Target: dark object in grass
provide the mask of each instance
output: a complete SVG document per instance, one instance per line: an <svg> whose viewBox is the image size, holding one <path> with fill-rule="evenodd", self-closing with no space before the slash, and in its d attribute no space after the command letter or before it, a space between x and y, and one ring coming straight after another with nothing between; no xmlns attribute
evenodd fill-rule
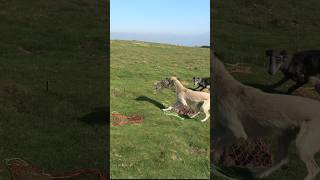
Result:
<svg viewBox="0 0 320 180"><path fill-rule="evenodd" d="M164 88L168 88L169 89L174 87L174 85L172 81L171 82L169 78L165 78L164 80L156 81L154 84L154 89L157 93L158 92Z"/></svg>
<svg viewBox="0 0 320 180"><path fill-rule="evenodd" d="M269 74L273 75L280 71L285 75L281 80L274 84L269 87L275 88L283 84L291 79L297 83L288 89L287 93L290 94L297 89L305 84L309 82L309 78L312 76L317 76L320 72L320 50L314 50L304 51L298 52L292 55L288 55L285 49L278 53L271 50L266 51L268 70Z"/></svg>
<svg viewBox="0 0 320 180"><path fill-rule="evenodd" d="M133 124L142 123L144 122L144 118L143 117L138 115L130 116L123 115L121 114L113 113L112 116L112 122L113 120L112 126L120 126L129 124Z"/></svg>
<svg viewBox="0 0 320 180"><path fill-rule="evenodd" d="M80 169L68 172L62 173L56 174L58 173L52 174L54 173L46 173L41 170L37 168L36 168L25 161L21 159L17 158L13 158L15 159L9 159L5 161L6 168L8 169L11 175L13 180L29 179L36 180L44 180L65 179L63 180L72 179L92 179L107 180L106 176L104 174L101 170L97 169Z"/></svg>
<svg viewBox="0 0 320 180"><path fill-rule="evenodd" d="M182 105L178 105L180 106L173 107L172 111L173 111L179 114L180 115L188 117L190 117L196 113L196 112L193 111L190 107L186 107Z"/></svg>

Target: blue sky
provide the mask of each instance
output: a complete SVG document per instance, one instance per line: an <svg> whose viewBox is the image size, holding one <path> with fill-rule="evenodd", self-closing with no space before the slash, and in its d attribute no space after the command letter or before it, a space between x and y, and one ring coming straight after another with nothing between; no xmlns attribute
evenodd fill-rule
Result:
<svg viewBox="0 0 320 180"><path fill-rule="evenodd" d="M209 45L210 29L210 0L111 0L110 9L111 39L116 39L141 40L159 42L174 44L189 45Z"/></svg>

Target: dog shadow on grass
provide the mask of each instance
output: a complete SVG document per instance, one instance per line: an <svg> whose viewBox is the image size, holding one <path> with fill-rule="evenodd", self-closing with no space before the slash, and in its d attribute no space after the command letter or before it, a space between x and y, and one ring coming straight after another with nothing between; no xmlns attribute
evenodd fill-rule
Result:
<svg viewBox="0 0 320 180"><path fill-rule="evenodd" d="M150 103L154 105L160 109L164 109L165 107L163 104L158 101L153 99L146 96L142 96L144 95L138 97L134 100L139 101L145 101Z"/></svg>
<svg viewBox="0 0 320 180"><path fill-rule="evenodd" d="M88 124L88 125L103 124L109 124L109 121L108 114L110 114L110 110L109 107L99 107L94 109L93 112L87 114L82 117L78 118L78 120L79 120Z"/></svg>

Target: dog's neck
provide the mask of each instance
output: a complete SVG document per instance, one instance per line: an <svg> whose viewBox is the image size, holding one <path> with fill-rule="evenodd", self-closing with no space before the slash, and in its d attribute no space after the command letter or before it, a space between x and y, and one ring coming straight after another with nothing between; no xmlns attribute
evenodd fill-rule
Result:
<svg viewBox="0 0 320 180"><path fill-rule="evenodd" d="M175 84L176 92L178 93L186 89L181 83L179 80L173 80L174 86Z"/></svg>
<svg viewBox="0 0 320 180"><path fill-rule="evenodd" d="M220 88L214 88L215 94L215 95L220 96L224 94L228 94L229 91L233 91L236 89L240 86L242 86L240 82L235 79L234 78L226 69L222 62L221 62L215 55L212 64L214 65L212 66L213 78L213 83L215 86Z"/></svg>

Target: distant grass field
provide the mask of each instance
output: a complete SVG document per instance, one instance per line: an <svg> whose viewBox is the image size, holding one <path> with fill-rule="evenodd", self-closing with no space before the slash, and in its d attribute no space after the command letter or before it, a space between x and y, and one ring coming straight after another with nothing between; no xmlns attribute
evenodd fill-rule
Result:
<svg viewBox="0 0 320 180"><path fill-rule="evenodd" d="M21 1L6 1L0 0L0 7L0 40L0 142L1 146L0 155L0 162L7 158L20 157L47 172L62 172L79 168L101 168L107 171L107 133L108 129L107 120L107 77L106 52L104 46L107 35L105 30L107 22L105 1L72 0L68 1L39 1L35 0ZM0 179L9 179L8 171L0 172ZM49 81L49 91L46 93L46 81Z"/></svg>
<svg viewBox="0 0 320 180"><path fill-rule="evenodd" d="M316 0L305 2L296 0L292 1L261 0L261 1L246 0L234 1L228 0L220 1L216 0L212 4L211 10L212 30L211 38L220 57L220 59L227 63L246 63L253 71L249 74L234 74L235 78L248 85L265 90L266 85L274 83L280 79L282 75L272 76L268 75L267 71L264 67L265 59L265 50L270 49L280 50L285 49L290 53L303 50L320 49L320 36L317 35L320 28L319 20L320 14L318 10L320 6L320 2ZM306 174L306 169L304 165L294 153L295 149L293 148L290 155L291 159L286 170L279 170L266 179L270 180L283 179L303 179ZM271 93L285 93L292 82L284 84ZM310 98L320 99L318 95L313 95ZM304 91L308 84L303 88L301 88L297 91ZM317 161L320 165L320 157L317 155ZM320 179L320 175L316 178Z"/></svg>
<svg viewBox="0 0 320 180"><path fill-rule="evenodd" d="M117 126L110 128L110 154L111 178L182 178L209 178L210 172L209 159L210 121L203 123L199 121L205 116L202 114L195 119L180 120L176 117L164 115L160 108L163 108L160 103L164 103L168 105L176 101L175 92L165 89L158 94L154 94L153 87L154 82L174 75L182 79L185 83L189 83L186 87L193 87L192 82L192 76L208 77L210 74L209 49L177 46L161 44L132 41L111 41L111 58L110 77L111 89L110 93L111 99L110 104L111 110L125 115L140 115L144 116L144 124Z"/></svg>

